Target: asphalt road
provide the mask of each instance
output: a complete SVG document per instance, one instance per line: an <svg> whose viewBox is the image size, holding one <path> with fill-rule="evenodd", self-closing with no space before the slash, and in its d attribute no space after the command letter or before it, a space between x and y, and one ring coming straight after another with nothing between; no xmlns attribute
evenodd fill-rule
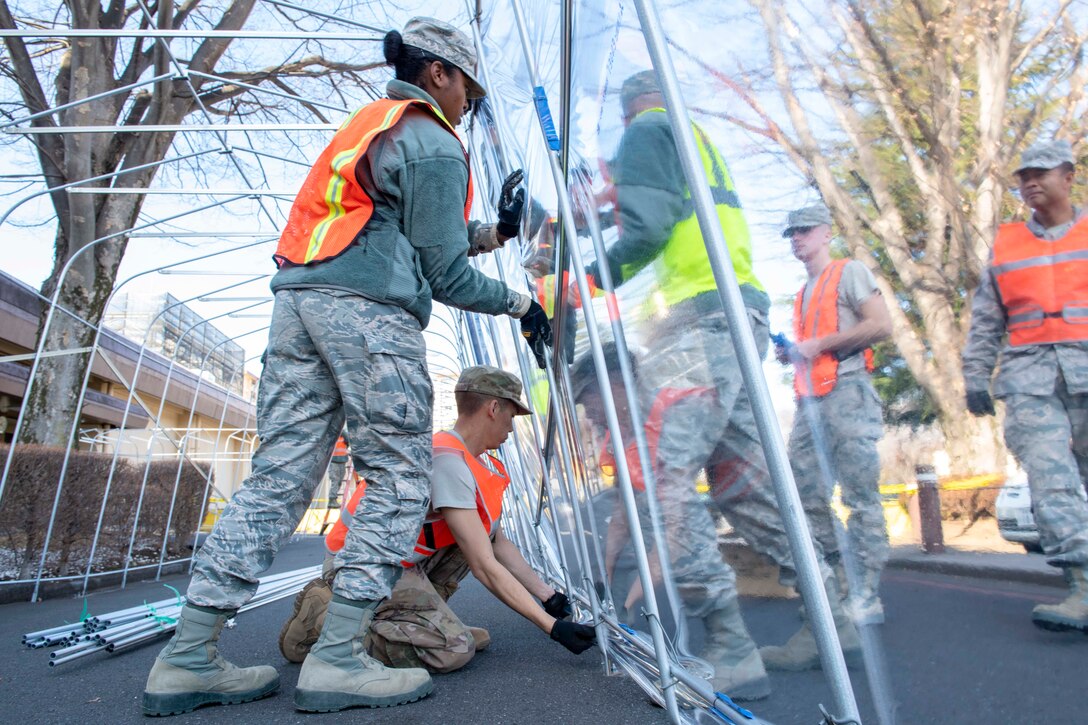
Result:
<svg viewBox="0 0 1088 725"><path fill-rule="evenodd" d="M901 724L942 723L1084 723L1083 671L1088 651L1088 637L1042 632L1029 623L1032 603L1061 599L1061 590L1043 586L911 572L887 572L883 589L889 619L882 632ZM225 708L205 708L171 721L181 723L263 723L363 721L369 723L635 723L647 725L667 720L627 678L604 676L594 649L579 658L571 655L489 596L478 583L470 580L452 601L453 608L473 624L490 628L494 643L461 672L437 677L435 692L420 703L392 709L306 716L294 711L291 700L299 666L284 663L276 647L276 636L290 608L289 598L238 617L238 626L223 635L223 653L240 664L273 663L281 671L282 689L277 696L259 702ZM139 713L139 699L146 674L159 647L152 645L115 656L100 654L50 670L46 650L28 650L20 644L21 633L77 619L83 604L77 599L0 606L0 721L7 723L148 723ZM819 720L818 703L831 704L830 691L820 672L772 674L775 691L770 699L750 705L762 717L777 724L815 725ZM796 601L746 599L743 606L754 637L761 643L782 643L799 625ZM140 583L124 591L101 592L89 597L90 612L104 612L170 596L160 583ZM293 569L320 561L320 544L310 540L285 547L274 570ZM863 672L851 670L865 723L874 723ZM184 579L165 582L183 589Z"/></svg>

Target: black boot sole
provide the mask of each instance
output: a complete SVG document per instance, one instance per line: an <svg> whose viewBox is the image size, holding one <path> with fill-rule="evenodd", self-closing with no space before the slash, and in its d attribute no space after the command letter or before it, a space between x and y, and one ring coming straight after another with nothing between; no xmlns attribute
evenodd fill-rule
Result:
<svg viewBox="0 0 1088 725"><path fill-rule="evenodd" d="M1082 633L1088 636L1088 625L1081 623L1064 622L1045 619L1032 618L1033 624L1037 627L1048 631L1061 632L1068 632L1073 631Z"/></svg>

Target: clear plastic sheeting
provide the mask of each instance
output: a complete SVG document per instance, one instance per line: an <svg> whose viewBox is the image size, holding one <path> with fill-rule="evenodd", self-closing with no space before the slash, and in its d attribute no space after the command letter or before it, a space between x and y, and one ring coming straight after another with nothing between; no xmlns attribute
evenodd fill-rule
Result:
<svg viewBox="0 0 1088 725"><path fill-rule="evenodd" d="M565 27L552 3L496 4L485 17L485 55L498 139L512 135L537 179L548 152L549 126L527 102L526 79L548 100L554 125L566 128L565 144L551 152L564 169L565 189L532 191L544 223L533 220L520 256L543 306L560 322L550 383L557 385L545 423L545 475L533 525L552 524L566 578L582 589L582 602L609 623L609 655L682 720L697 717L691 707L715 717L714 691L745 700L785 697L796 706L807 696L812 713L822 700L842 718L856 715L851 684L841 663L869 661L884 718L893 718L878 636L862 637L842 606L849 583L844 564L854 560L839 539L812 540L801 516L784 520L779 511L796 503L776 495L748 390L688 185L658 75L653 71L635 5L566 7L576 20ZM760 359L768 353L770 299L752 262L751 237L740 200L745 190L730 175L727 147L713 132L694 122L690 128L736 277L747 321ZM753 572L777 569L777 595L796 600L778 641L756 642L746 620L768 617L761 601L739 596ZM814 547L815 579L824 597L804 606L788 529L801 524L792 544ZM805 687L776 695L758 646L784 644L765 656L777 669L810 670ZM839 641L814 635L809 613L823 607ZM511 63L511 49L529 41L528 61ZM663 642L669 671L663 681L659 659L649 653ZM824 659L840 663L829 683L820 672ZM668 685L673 677L701 683L702 691ZM551 37L566 27L572 35L567 42ZM569 86L569 110L557 106ZM562 193L573 218L564 221Z"/></svg>
<svg viewBox="0 0 1088 725"><path fill-rule="evenodd" d="M505 0L407 8L364 3L336 16L278 0L264 0L212 79L229 88L236 105L187 117L146 190L128 186L133 167L50 189L44 177L10 195L0 222L17 247L51 218L50 191L70 198L147 193L136 222L87 243L48 298L3 274L4 349L0 365L5 442L27 423L17 400L53 384L46 361L85 355L72 414L56 423L71 444L46 451L17 440L6 451L0 490L0 587L30 596L184 568L248 468L257 440L256 375L270 308L271 253L299 182L345 114L379 94L388 75L379 58L380 27L401 27L410 15L439 15L475 38L486 99L474 103L458 133L468 150L476 193L471 218L492 222L504 178L523 169L527 201L520 237L471 260L481 271L535 297L552 319L556 339L542 370L525 346L517 320L436 307L426 336L438 427L452 422L452 383L465 366L490 363L520 375L534 415L519 417L500 454L512 478L501 526L547 583L571 596L577 620L595 625L605 673L630 677L676 723L894 723L943 709L907 699L938 685L964 690L966 677L942 669L927 682L908 656L1005 657L1001 635L941 649L946 631L968 640L973 623L924 621L993 597L1006 581L976 590L925 580L943 598L901 595L911 584L888 578L892 677L883 640L882 572L896 542L940 550L940 491L958 495L961 519L1052 555L1057 545L1030 498L1033 482L999 451L981 456L984 475L939 471L965 441L999 447L999 424L960 415L962 364L927 384L917 372L938 353L926 327L934 318L950 348L967 344L966 282L980 276L998 218L1029 214L998 178L1015 165L1011 146L964 159L959 148L1010 135L977 100L1007 97L1009 118L1022 125L1025 107L1083 148L1084 67L1069 49L1083 47L1084 25L1060 2L1039 2L1035 18L1015 11L1026 77L1001 90L992 77L953 77L939 94L910 88L919 60L891 46L876 71L863 43L898 38L927 8L841 3L807 7L758 2L739 10L708 2ZM77 318L59 295L86 259L120 239L127 247L100 323ZM962 2L964 37L917 54L997 65L1000 4L971 15ZM879 341L874 378L870 345L814 350L812 338L858 320L874 298L896 319L896 340ZM132 88L194 82L184 68L201 39L154 37L170 68L148 68ZM330 64L275 85L233 67L266 66L320 52ZM321 483L300 529L315 533L335 519L340 481ZM912 288L894 266L928 260L931 249L958 265L953 284L929 269ZM52 132L17 113L4 126L17 153L36 158L32 140ZM1040 628L1062 628L1059 597L1009 592L1024 629L1032 628L1023 599L1052 604ZM941 129L978 124L957 137L910 126L933 111ZM826 242L836 260L814 274L810 246ZM895 70L904 97L886 98L880 80ZM904 260L891 259L886 228L897 225ZM820 198L833 208L793 217L786 212ZM881 190L861 157L892 169ZM59 55L42 52L40 73L51 78ZM927 20L916 41L945 42ZM935 165L946 162L968 175L940 178ZM1070 99L1032 101L1035 86ZM913 297L921 287L938 301L927 308ZM888 414L913 404L894 429ZM1018 640L1024 654L1049 645ZM124 135L176 132L132 127ZM899 111L902 128L879 115ZM824 242L805 235L827 226Z"/></svg>

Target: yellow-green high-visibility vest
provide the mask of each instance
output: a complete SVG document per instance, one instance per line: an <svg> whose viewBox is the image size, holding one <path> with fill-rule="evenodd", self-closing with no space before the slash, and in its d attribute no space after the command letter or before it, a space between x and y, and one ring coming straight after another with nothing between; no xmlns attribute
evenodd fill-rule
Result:
<svg viewBox="0 0 1088 725"><path fill-rule="evenodd" d="M685 189L685 206L682 218L675 226L661 253L654 263L659 287L669 308L675 304L717 288L689 189ZM726 163L700 127L693 122L692 126L702 162L709 180L717 214L739 285L748 284L763 292L763 287L753 272L750 234ZM665 112L664 108L653 108L642 112Z"/></svg>

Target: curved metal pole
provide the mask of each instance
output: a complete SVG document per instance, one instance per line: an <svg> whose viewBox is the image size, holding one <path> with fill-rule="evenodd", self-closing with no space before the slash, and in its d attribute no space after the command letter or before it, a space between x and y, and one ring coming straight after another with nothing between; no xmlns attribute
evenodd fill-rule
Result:
<svg viewBox="0 0 1088 725"><path fill-rule="evenodd" d="M188 573L191 576L195 563L195 553L199 545L199 532L204 520L210 500L209 496L211 487L211 481L213 477L213 467L209 466L206 478L200 514L198 520L197 536L194 542L194 556L190 558ZM220 442L225 425L225 420L229 401L225 400L219 423L219 432L216 438L216 442L212 455L213 461L217 458ZM255 406L247 406L246 417L240 430L246 430L250 417ZM263 353L250 357L243 361L242 372L244 377L246 364L262 357ZM239 451L241 455L244 441L239 440ZM226 441L228 445L233 437L233 433L228 435ZM232 383L234 378L232 374Z"/></svg>
<svg viewBox="0 0 1088 725"><path fill-rule="evenodd" d="M169 388L177 362L177 356L181 348L180 342L192 331L215 320L233 313L225 312L207 319L203 319L186 329L178 338L174 354L171 357L159 407L155 420L161 421ZM144 497L149 478L152 459L152 450L155 440L154 430L148 439L147 450L147 459L139 497L126 557L126 568L131 559ZM247 305L232 311L237 312L263 305L273 300L268 300ZM122 576L121 588L124 588L127 583L128 568ZM166 429L160 424L158 429L165 433ZM167 441L179 446L166 435Z"/></svg>
<svg viewBox="0 0 1088 725"><path fill-rule="evenodd" d="M647 0L634 0L653 65L661 84L669 120L717 285L719 295L729 326L745 386L748 392L798 573L798 584L804 599L822 663L830 684L840 719L860 721L856 701L812 544L811 534L792 475L781 433L775 421L772 402L764 379L753 336L745 315L742 297L710 191L704 167L692 134L691 124L661 26L656 7Z"/></svg>
<svg viewBox="0 0 1088 725"><path fill-rule="evenodd" d="M186 216L197 213L238 200L234 198L201 207L120 232L112 234L93 240L75 252L64 265L58 278L58 285L53 294L39 340L35 356L28 377L27 387L24 392L23 398L24 402L29 398L55 312L58 307L59 297L72 265L83 253L99 244L127 234L133 231L154 226ZM3 471L0 475L0 500L2 500L12 460L25 419L26 407L25 403L21 407L12 435L12 443L9 448ZM44 556L42 561L44 566Z"/></svg>
<svg viewBox="0 0 1088 725"><path fill-rule="evenodd" d="M135 366L129 395L122 418L117 441L115 441L113 454L93 539L88 557L87 568L85 572L82 593L86 593L100 536L101 528L118 460L121 444L120 437L125 429L134 396L138 383L142 365L145 358L150 331L156 321L168 310L208 294L201 294L168 306L158 313L149 326ZM78 411L82 408L83 396L88 383L92 366L88 366L88 370L77 406L76 421L79 419ZM163 268L158 268L134 275L115 287L111 293L110 300L125 284L140 276ZM246 284L260 278L256 277L245 281L231 284L213 291L212 294ZM218 252L184 262L186 263L228 252ZM97 346L102 327L101 321L96 333L95 348ZM229 401L229 392L224 403L224 419ZM254 245L248 244L227 251L235 251ZM65 456L65 468L71 451L70 447Z"/></svg>
<svg viewBox="0 0 1088 725"><path fill-rule="evenodd" d="M201 363L193 396L193 403L186 426L186 433L182 440L182 445L178 453L178 465L167 519L164 530L163 540L160 550L160 556L156 573L155 580L159 581L165 559L170 529L172 522L180 480L186 457L186 450L196 411L201 385L204 379L203 374L209 360L216 349L228 343L269 329L271 325L265 325L224 340L211 347L206 353ZM224 421L226 410L229 406L229 390L224 387Z"/></svg>

